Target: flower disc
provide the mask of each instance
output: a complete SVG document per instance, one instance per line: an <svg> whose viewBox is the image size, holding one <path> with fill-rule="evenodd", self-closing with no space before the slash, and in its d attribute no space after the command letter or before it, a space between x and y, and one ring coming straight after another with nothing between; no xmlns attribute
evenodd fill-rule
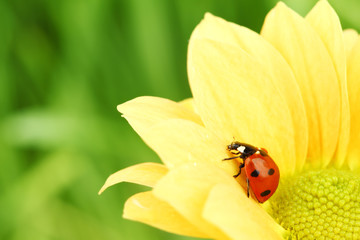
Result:
<svg viewBox="0 0 360 240"><path fill-rule="evenodd" d="M360 235L360 176L352 172L342 171L331 169L325 169L317 171L311 171L285 179L274 196L271 201L271 215L286 229L291 231L292 235L302 239L359 239Z"/></svg>

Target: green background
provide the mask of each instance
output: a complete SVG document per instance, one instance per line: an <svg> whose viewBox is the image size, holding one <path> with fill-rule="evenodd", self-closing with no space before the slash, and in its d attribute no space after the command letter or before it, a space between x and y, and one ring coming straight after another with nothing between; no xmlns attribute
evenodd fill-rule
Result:
<svg viewBox="0 0 360 240"><path fill-rule="evenodd" d="M69 240L74 239L191 239L160 231L146 225L122 219L123 204L128 197L147 188L126 183L113 187L100 196L96 194L109 175L120 169L140 162L159 161L157 156L141 140L116 110L117 105L138 96L146 95L159 96L178 101L191 96L186 76L186 55L189 36L206 11L258 31L266 14L277 2L272 0L243 1L189 0L0 0L0 239L38 240L47 239ZM360 29L360 3L356 0L330 1L340 16L344 27ZM286 3L303 16L317 1L301 0L286 1Z"/></svg>

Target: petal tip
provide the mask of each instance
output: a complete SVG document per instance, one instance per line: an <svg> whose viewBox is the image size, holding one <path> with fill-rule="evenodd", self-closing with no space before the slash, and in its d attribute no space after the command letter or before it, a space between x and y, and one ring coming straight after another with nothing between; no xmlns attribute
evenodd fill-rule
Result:
<svg viewBox="0 0 360 240"><path fill-rule="evenodd" d="M105 191L107 187L106 188L104 184L99 191L98 194L99 195L100 195Z"/></svg>
<svg viewBox="0 0 360 240"><path fill-rule="evenodd" d="M335 14L335 11L327 0L319 0L313 8L313 9L317 9L318 7L319 11L334 12Z"/></svg>
<svg viewBox="0 0 360 240"><path fill-rule="evenodd" d="M117 105L116 110L117 108L117 111L121 113L121 108L122 104L118 104L120 105Z"/></svg>
<svg viewBox="0 0 360 240"><path fill-rule="evenodd" d="M291 13L293 13L297 14L294 10L289 7L286 3L279 1L276 5L272 10L275 10L277 13L288 14L284 16L286 16Z"/></svg>
<svg viewBox="0 0 360 240"><path fill-rule="evenodd" d="M276 4L275 8L288 8L286 4L284 2L280 1Z"/></svg>
<svg viewBox="0 0 360 240"><path fill-rule="evenodd" d="M343 30L344 34L348 34L357 35L358 33L355 29L349 28Z"/></svg>
<svg viewBox="0 0 360 240"><path fill-rule="evenodd" d="M210 19L215 17L212 13L208 12L207 11L204 15L204 19Z"/></svg>

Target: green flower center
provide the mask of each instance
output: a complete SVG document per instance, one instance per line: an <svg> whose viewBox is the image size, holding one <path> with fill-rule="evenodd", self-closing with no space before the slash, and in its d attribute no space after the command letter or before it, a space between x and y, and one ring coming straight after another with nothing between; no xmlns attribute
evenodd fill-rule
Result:
<svg viewBox="0 0 360 240"><path fill-rule="evenodd" d="M286 229L290 231L292 236L301 239L360 239L360 176L347 171L330 169L306 172L299 175L293 176L282 180L277 191L270 200L270 213L277 222Z"/></svg>

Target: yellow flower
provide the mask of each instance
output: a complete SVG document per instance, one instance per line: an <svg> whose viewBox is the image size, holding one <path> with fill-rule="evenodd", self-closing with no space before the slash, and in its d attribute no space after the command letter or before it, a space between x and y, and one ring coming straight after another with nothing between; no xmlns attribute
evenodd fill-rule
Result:
<svg viewBox="0 0 360 240"><path fill-rule="evenodd" d="M124 211L124 218L136 220L173 233L203 238L220 239L281 239L286 237L317 239L356 239L360 237L360 103L360 38L354 30L342 30L338 17L327 1L322 0L303 18L291 10L283 3L279 3L267 16L260 34L207 13L191 36L188 53L188 72L193 98L179 103L155 97L140 97L120 105L118 109L142 138L159 156L164 164L144 163L124 169L110 176L100 192L112 185L125 181L150 186L153 190L136 194L127 200ZM279 167L281 178L278 190L265 204L259 204L253 197L247 198L244 178L232 178L238 172L239 162L221 160L229 156L226 147L234 139L266 148Z"/></svg>

